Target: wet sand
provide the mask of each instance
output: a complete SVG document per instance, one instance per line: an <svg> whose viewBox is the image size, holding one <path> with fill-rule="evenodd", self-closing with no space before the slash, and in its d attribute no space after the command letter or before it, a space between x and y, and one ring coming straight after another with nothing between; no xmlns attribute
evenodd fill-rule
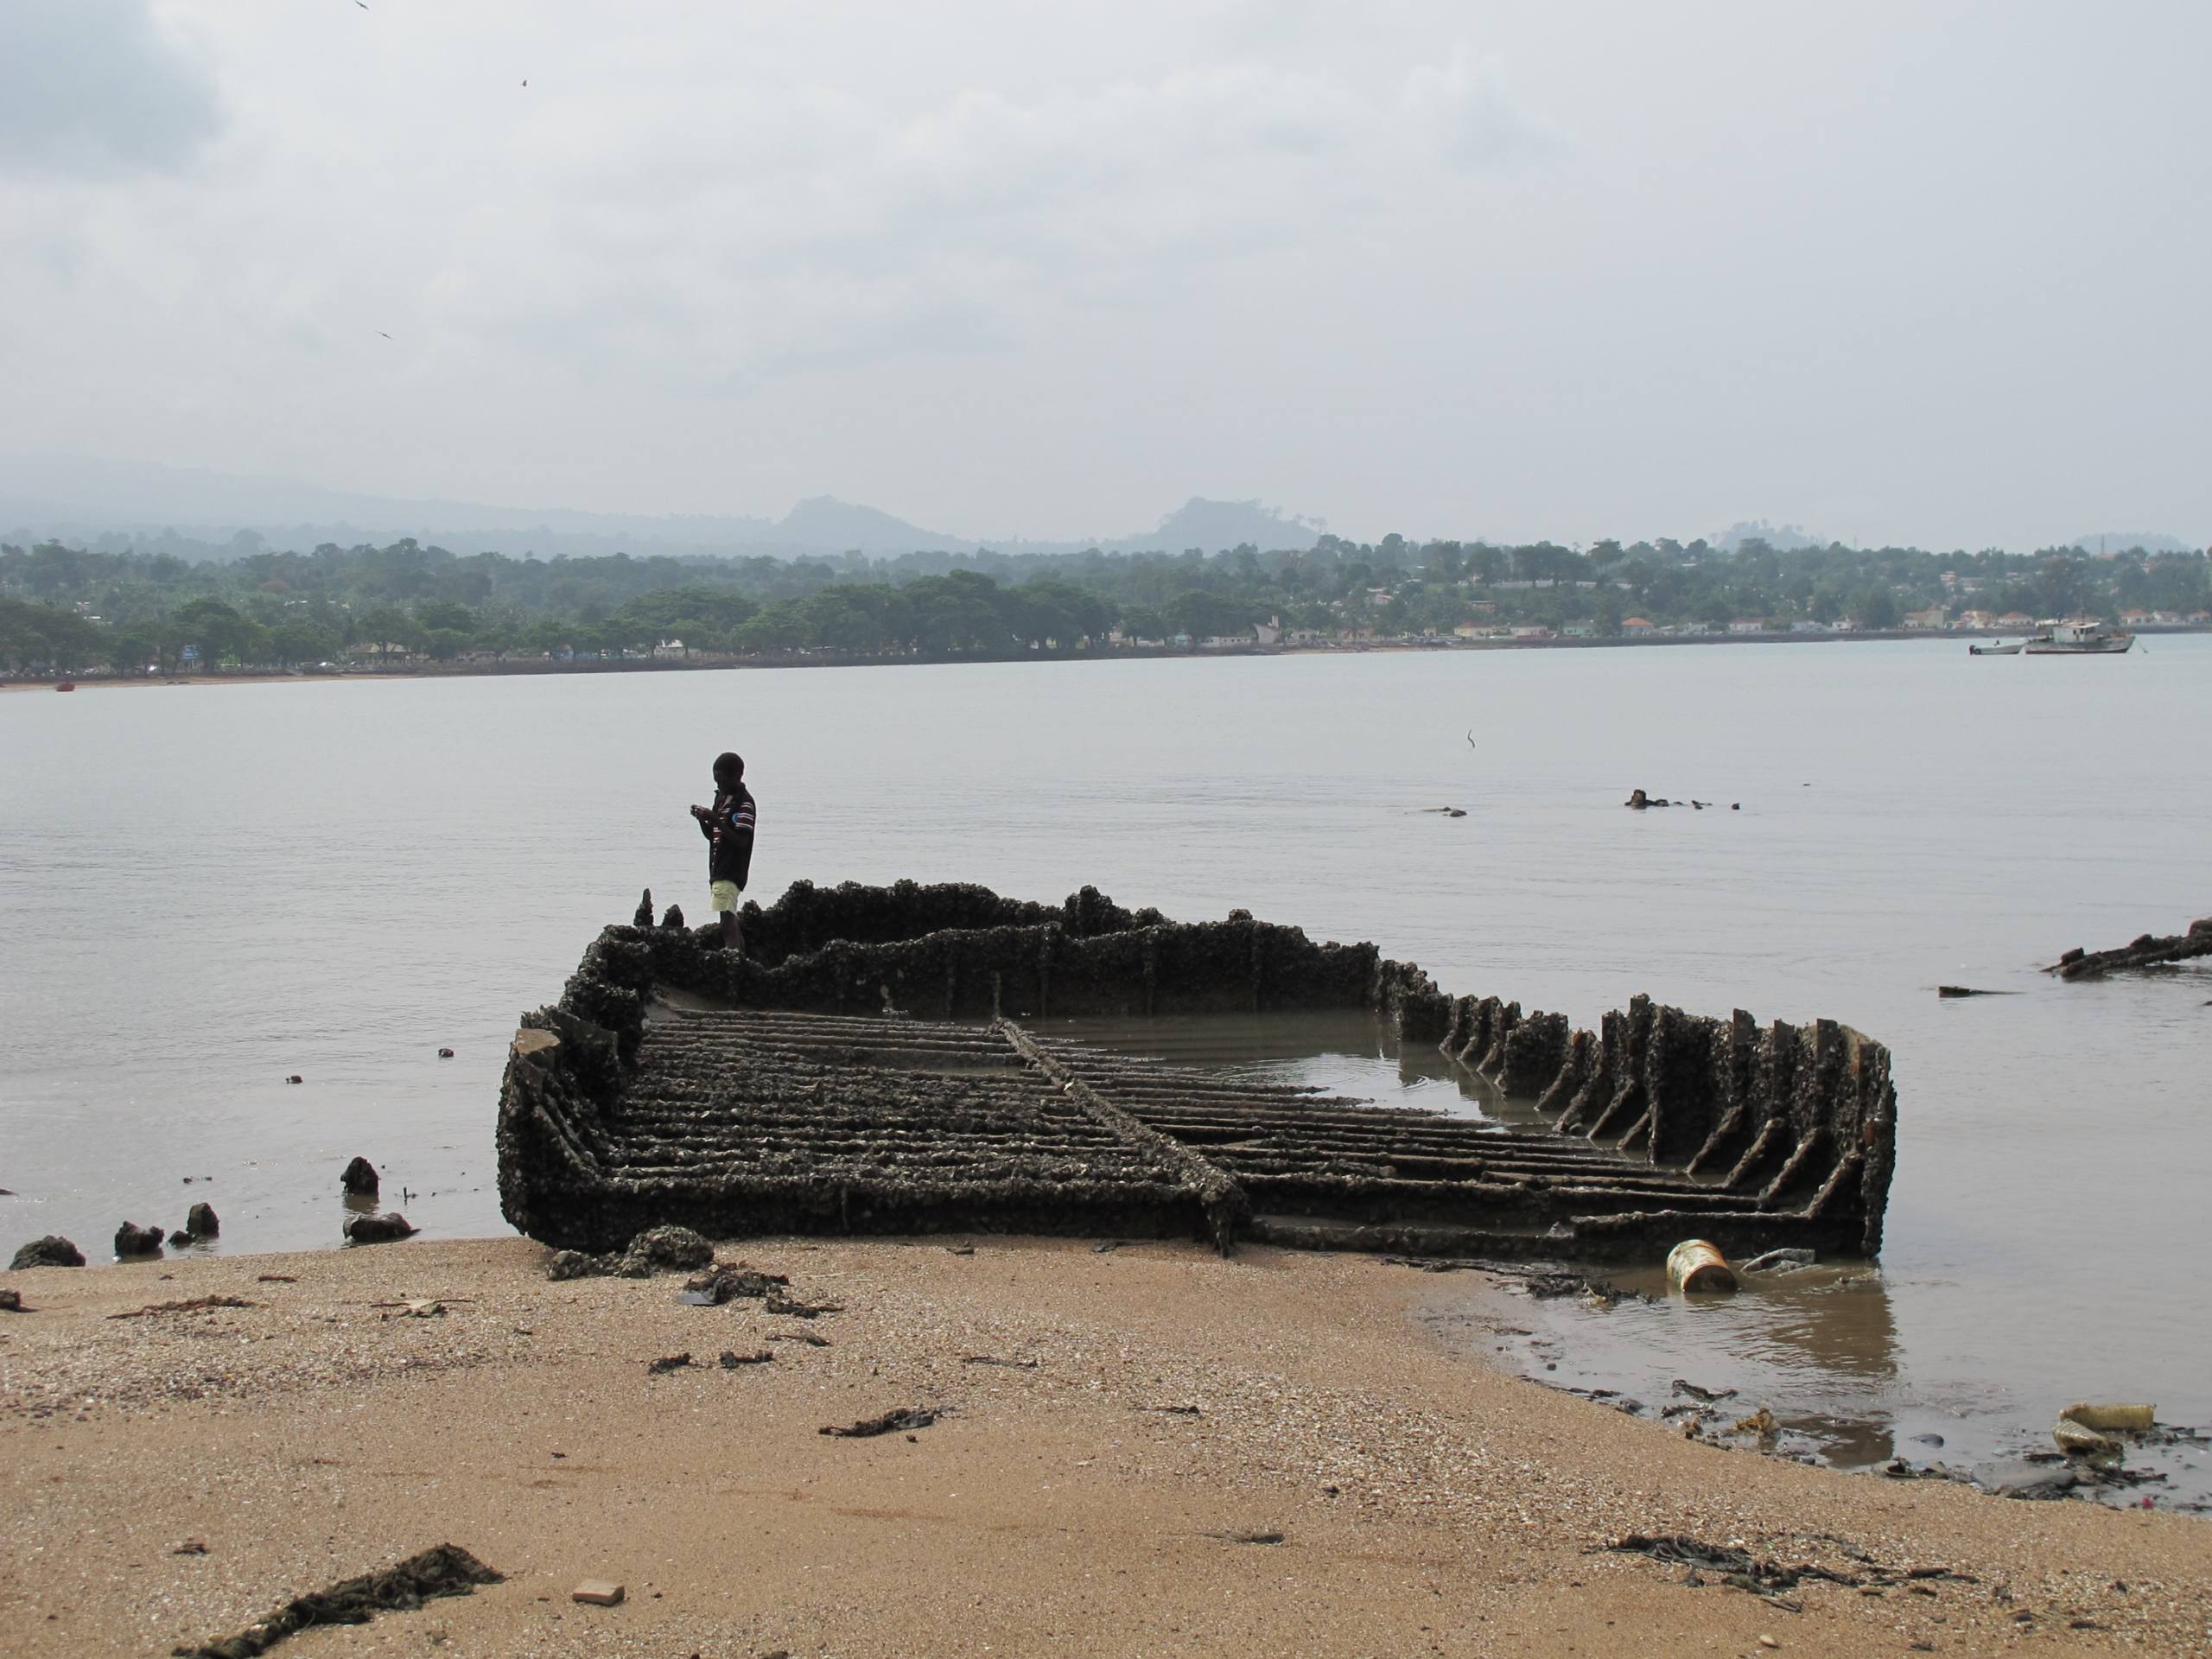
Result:
<svg viewBox="0 0 2212 1659"><path fill-rule="evenodd" d="M1227 1262L1194 1247L1020 1241L756 1241L721 1254L790 1274L794 1296L842 1305L811 1321L677 1303L676 1280L545 1281L539 1246L512 1238L6 1274L35 1311L0 1319L0 1649L16 1656L149 1653L232 1633L287 1599L449 1540L507 1574L505 1583L355 1628L311 1630L277 1649L289 1654L650 1655L1621 1653L1820 1653L2196 1650L2212 1627L2212 1529L2185 1517L1992 1499L1947 1484L1879 1482L1692 1442L1448 1354L1414 1318L1427 1278L1370 1260L1250 1250ZM1967 1574L1881 1589L1808 1581L1786 1606L1637 1557L1589 1552L1627 1532L1680 1533L1864 1576L1866 1561ZM912 1436L834 1440L818 1429L918 1404L947 1414ZM587 1577L624 1581L622 1606L578 1606L567 1592ZM111 1318L149 1305L215 1294L255 1306ZM697 1366L651 1376L645 1362L683 1351ZM379 1304L444 1298L435 1318ZM724 1370L721 1350L775 1359Z"/></svg>

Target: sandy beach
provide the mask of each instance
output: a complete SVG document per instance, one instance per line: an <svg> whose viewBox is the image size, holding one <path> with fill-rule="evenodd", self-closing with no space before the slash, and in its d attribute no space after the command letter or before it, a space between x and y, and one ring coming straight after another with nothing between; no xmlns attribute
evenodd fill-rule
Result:
<svg viewBox="0 0 2212 1659"><path fill-rule="evenodd" d="M1193 1246L982 1240L751 1242L720 1253L788 1276L794 1299L838 1306L811 1320L677 1302L678 1279L546 1281L541 1247L512 1238L6 1274L34 1312L0 1315L2 1649L13 1655L156 1654L232 1634L288 1599L449 1541L506 1575L475 1594L291 1638L283 1654L653 1655L1618 1653L1818 1653L2199 1650L2212 1624L2212 1531L2185 1517L1990 1498L1950 1484L1846 1476L1696 1442L1446 1354L1413 1315L1429 1281L1376 1260L1249 1250L1226 1262ZM1778 1602L1601 1547L1629 1533L1682 1534L1860 1581L1806 1580ZM832 1439L820 1430L917 1405L944 1414L911 1435ZM568 1592L587 1578L623 1582L622 1605L582 1606ZM118 1315L209 1296L251 1304ZM686 1351L693 1365L655 1376L648 1362ZM773 1359L725 1369L721 1352Z"/></svg>

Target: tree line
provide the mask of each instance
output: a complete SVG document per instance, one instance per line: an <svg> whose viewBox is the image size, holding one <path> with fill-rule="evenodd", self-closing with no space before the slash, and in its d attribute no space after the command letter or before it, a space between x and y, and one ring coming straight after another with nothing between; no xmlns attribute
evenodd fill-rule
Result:
<svg viewBox="0 0 2212 1659"><path fill-rule="evenodd" d="M995 658L1100 648L1115 632L1134 641L1236 637L1270 620L1287 628L1418 635L1471 624L1588 624L1597 634L1618 632L1628 619L1722 626L1740 617L1894 627L1905 612L1942 603L2046 616L2115 613L2124 608L2202 610L2212 599L2204 555L2090 556L2073 546L2018 554L1830 546L1783 552L1753 538L1729 550L1670 540L1566 546L1410 540L1393 534L1370 544L1324 536L1313 549L1066 555L913 553L890 558L512 557L494 552L461 556L413 540L189 562L165 550L0 545L0 665L13 669L175 672L187 662L288 667L356 657L633 653L677 639L690 650L760 656L817 650L862 657Z"/></svg>

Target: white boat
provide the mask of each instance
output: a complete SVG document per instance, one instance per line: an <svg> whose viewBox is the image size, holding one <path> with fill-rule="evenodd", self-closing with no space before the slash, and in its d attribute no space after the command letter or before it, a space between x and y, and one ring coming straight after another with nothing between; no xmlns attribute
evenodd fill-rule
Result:
<svg viewBox="0 0 2212 1659"><path fill-rule="evenodd" d="M1989 645L1970 644L1969 652L1972 656L1993 656L2021 654L2024 642L2018 642L2008 645L2001 642Z"/></svg>
<svg viewBox="0 0 2212 1659"><path fill-rule="evenodd" d="M2132 648L2136 636L2094 620L2051 621L2040 625L2041 631L2024 643L2025 654L2122 654Z"/></svg>

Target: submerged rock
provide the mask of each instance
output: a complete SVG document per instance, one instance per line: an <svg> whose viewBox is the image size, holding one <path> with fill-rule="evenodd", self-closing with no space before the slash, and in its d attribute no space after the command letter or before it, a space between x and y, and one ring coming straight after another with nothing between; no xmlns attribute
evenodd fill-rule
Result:
<svg viewBox="0 0 2212 1659"><path fill-rule="evenodd" d="M374 1196L379 1192L379 1179L377 1170L365 1158L357 1155L346 1166L341 1175L341 1185L346 1192L358 1196Z"/></svg>

